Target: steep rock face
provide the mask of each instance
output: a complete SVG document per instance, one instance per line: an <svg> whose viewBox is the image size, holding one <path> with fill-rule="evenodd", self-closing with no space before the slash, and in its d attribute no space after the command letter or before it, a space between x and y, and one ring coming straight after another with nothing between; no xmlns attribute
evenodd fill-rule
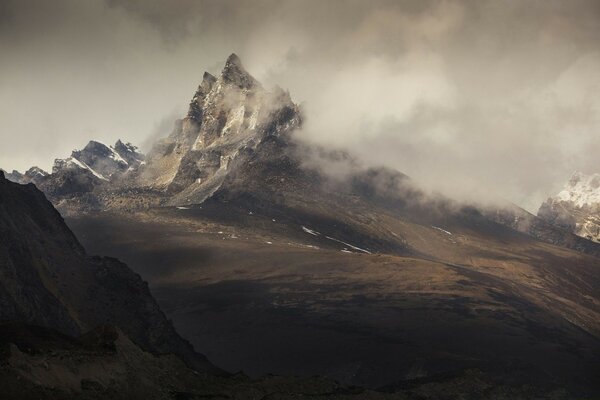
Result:
<svg viewBox="0 0 600 400"><path fill-rule="evenodd" d="M203 356L195 354L190 344L179 337L150 294L146 283L124 264L115 259L88 256L59 214L34 185L21 185L10 182L0 172L0 277L0 320L16 321L48 327L72 335L92 329L99 325L116 325L145 350L162 353L170 352L181 356L196 368L203 369L213 368Z"/></svg>
<svg viewBox="0 0 600 400"><path fill-rule="evenodd" d="M153 148L148 157L148 164L141 174L143 184L164 190L169 196L166 204L183 204L200 203L213 194L221 185L231 170L232 165L239 165L241 157L249 152L255 151L268 136L285 134L300 125L300 115L298 107L292 102L289 94L278 88L271 92L264 89L243 67L238 57L233 53L228 59L222 73L218 78L206 73L192 100L186 117L178 121L172 133Z"/></svg>
<svg viewBox="0 0 600 400"><path fill-rule="evenodd" d="M554 225L574 233L579 236L596 242L600 242L600 174L587 175L580 173L574 173L562 191L555 196L549 198L543 203L538 211L538 216L548 222Z"/></svg>

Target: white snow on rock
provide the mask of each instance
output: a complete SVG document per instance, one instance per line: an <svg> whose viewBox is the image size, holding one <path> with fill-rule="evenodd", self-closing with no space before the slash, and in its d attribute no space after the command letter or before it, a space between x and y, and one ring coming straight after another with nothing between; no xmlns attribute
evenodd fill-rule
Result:
<svg viewBox="0 0 600 400"><path fill-rule="evenodd" d="M325 238L345 245L348 247L361 252L368 254L372 254L370 251L353 245L335 238L328 236L325 235ZM303 226L302 225L302 230L307 233L314 236L319 236L322 234L321 233ZM348 249L343 249L346 250Z"/></svg>
<svg viewBox="0 0 600 400"><path fill-rule="evenodd" d="M592 205L600 202L600 174L587 175L579 172L575 172L563 189L555 198L557 200L573 203L575 206L580 208L587 205Z"/></svg>
<svg viewBox="0 0 600 400"><path fill-rule="evenodd" d="M448 235L452 235L452 233L448 231L436 226L433 226L431 227L442 232Z"/></svg>
<svg viewBox="0 0 600 400"><path fill-rule="evenodd" d="M94 170L85 163L81 161L74 157L71 157L67 159L67 164L73 164L80 168L89 170L93 175L102 180L108 181L108 179Z"/></svg>
<svg viewBox="0 0 600 400"><path fill-rule="evenodd" d="M328 239L343 244L355 250L363 252L367 254L373 254L369 251L361 248L350 244L335 238L328 236L325 237Z"/></svg>
<svg viewBox="0 0 600 400"><path fill-rule="evenodd" d="M306 226L302 226L302 230L305 232L314 236L319 236L320 234L319 232L315 231L305 227Z"/></svg>

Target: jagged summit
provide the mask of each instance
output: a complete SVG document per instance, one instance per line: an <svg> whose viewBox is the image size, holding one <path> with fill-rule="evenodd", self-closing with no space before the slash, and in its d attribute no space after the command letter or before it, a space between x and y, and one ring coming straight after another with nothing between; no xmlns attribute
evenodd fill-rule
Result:
<svg viewBox="0 0 600 400"><path fill-rule="evenodd" d="M223 82L234 84L243 89L251 89L257 86L260 86L260 83L246 71L241 62L240 58L233 52L227 59L224 69L222 71L221 75Z"/></svg>
<svg viewBox="0 0 600 400"><path fill-rule="evenodd" d="M229 172L233 161L239 160L240 155L250 151L256 151L266 137L272 135L279 136L291 131L300 125L300 110L291 100L289 93L278 87L269 92L244 69L238 56L233 53L228 59L220 76L216 78L208 72L204 74L202 82L194 94L186 117L176 122L173 132L166 138L156 144L148 156L148 163L142 172L141 180L145 185L165 191L171 195L169 202L173 204L192 203L201 202L217 190Z"/></svg>

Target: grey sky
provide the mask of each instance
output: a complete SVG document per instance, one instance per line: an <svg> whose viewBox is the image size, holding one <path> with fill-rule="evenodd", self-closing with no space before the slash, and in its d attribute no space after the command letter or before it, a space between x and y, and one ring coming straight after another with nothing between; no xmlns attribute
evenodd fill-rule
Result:
<svg viewBox="0 0 600 400"><path fill-rule="evenodd" d="M216 74L229 53L239 54L247 69L268 86L276 84L289 89L295 101L305 103L307 122L302 135L312 141L348 148L370 163L385 164L399 169L419 181L457 196L477 197L483 194L507 198L533 211L546 196L557 191L574 170L600 173L600 1L308 1L241 1L1 0L0 13L0 167L22 170L33 164L49 169L54 157L63 157L93 138L109 142L121 138L147 147L153 137L168 135L170 122L183 113L205 69Z"/></svg>

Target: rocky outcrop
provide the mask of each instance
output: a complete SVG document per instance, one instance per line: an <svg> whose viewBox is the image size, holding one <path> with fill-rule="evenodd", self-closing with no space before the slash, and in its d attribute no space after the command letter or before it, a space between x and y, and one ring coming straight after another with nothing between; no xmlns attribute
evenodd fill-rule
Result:
<svg viewBox="0 0 600 400"><path fill-rule="evenodd" d="M75 335L92 329L99 325L114 325L118 327L144 350L156 353L173 353L181 357L197 369L213 369L212 365L202 356L195 353L189 343L179 337L150 294L147 284L124 264L113 258L88 256L59 214L39 190L33 184L21 185L10 182L0 172L0 277L0 321L17 321L51 328L70 335Z"/></svg>

